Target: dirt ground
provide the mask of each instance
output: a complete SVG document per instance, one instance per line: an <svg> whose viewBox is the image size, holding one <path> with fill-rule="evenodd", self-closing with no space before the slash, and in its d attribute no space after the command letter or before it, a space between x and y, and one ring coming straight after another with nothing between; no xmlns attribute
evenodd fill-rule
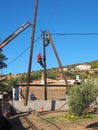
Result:
<svg viewBox="0 0 98 130"><path fill-rule="evenodd" d="M95 117L92 119L84 119L72 122L67 120L63 118L63 115L66 113L64 112L48 112L44 113L39 113L35 114L37 113L27 114L29 113L18 114L14 116L13 117L10 121L12 127L11 130L98 130L98 114L95 114ZM56 118L55 119L54 121L54 116L55 117L58 117Z"/></svg>

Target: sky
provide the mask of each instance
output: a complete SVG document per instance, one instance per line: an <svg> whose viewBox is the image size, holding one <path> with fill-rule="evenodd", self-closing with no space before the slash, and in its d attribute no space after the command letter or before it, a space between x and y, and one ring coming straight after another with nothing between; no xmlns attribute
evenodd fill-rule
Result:
<svg viewBox="0 0 98 130"><path fill-rule="evenodd" d="M33 71L42 70L43 68L38 64L37 59L37 54L40 53L43 57L43 47L41 34L41 30L47 30L52 34L70 34L68 35L51 35L59 57L62 65L63 66L80 63L90 62L91 61L98 60L98 35L70 35L73 34L81 34L94 33L98 33L98 0L38 0L38 7L36 23L35 34L35 40L32 58L32 64L31 71ZM29 21L33 24L35 1L36 0L0 0L0 43L18 28L23 24ZM3 69L2 72L3 74L7 74L11 73L14 74L24 73L28 71L29 58L30 52L30 48L32 31L32 27L30 26L2 49L4 55L9 59L5 62L7 63L7 68ZM50 43L46 48L46 63L47 69L58 67L59 67L55 54L51 45Z"/></svg>

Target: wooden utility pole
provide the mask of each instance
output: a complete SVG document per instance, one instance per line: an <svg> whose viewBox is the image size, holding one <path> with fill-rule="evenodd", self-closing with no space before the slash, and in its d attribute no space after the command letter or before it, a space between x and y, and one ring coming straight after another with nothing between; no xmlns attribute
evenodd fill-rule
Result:
<svg viewBox="0 0 98 130"><path fill-rule="evenodd" d="M47 100L47 89L46 76L46 54L45 41L46 41L45 38L45 33L46 32L42 31L43 41L43 55L44 67L44 100Z"/></svg>
<svg viewBox="0 0 98 130"><path fill-rule="evenodd" d="M31 70L32 62L32 56L33 52L34 40L35 33L36 21L37 12L38 4L38 0L36 0L34 12L34 18L32 28L32 32L31 43L30 50L29 63L28 67L27 80L27 86L25 91L25 95L24 106L27 106L28 100L29 89L30 77Z"/></svg>
<svg viewBox="0 0 98 130"><path fill-rule="evenodd" d="M68 88L69 84L68 86L68 82L64 73L63 68L61 63L57 52L53 41L51 36L49 32L48 33L49 40L51 44L54 51L56 57L59 65L64 79L67 87Z"/></svg>

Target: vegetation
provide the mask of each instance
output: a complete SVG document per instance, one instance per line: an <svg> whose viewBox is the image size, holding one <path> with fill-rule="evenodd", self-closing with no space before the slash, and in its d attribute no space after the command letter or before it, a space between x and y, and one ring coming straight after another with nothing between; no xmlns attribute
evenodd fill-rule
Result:
<svg viewBox="0 0 98 130"><path fill-rule="evenodd" d="M35 72L31 72L30 80L37 80L41 79L42 75L42 72L41 71L37 71Z"/></svg>
<svg viewBox="0 0 98 130"><path fill-rule="evenodd" d="M5 91L9 92L13 89L11 88L18 84L18 78L13 78L7 81L2 82L1 88L3 93Z"/></svg>
<svg viewBox="0 0 98 130"><path fill-rule="evenodd" d="M7 60L6 56L2 53L2 49L0 49L0 70L7 67L7 64L4 62ZM3 89L7 87L3 84L2 83L1 81L0 84L0 91L1 93Z"/></svg>
<svg viewBox="0 0 98 130"><path fill-rule="evenodd" d="M21 75L17 80L18 80L18 83L22 83L26 82L27 77L26 74Z"/></svg>
<svg viewBox="0 0 98 130"><path fill-rule="evenodd" d="M69 120L72 121L76 121L80 119L90 119L94 118L94 115L89 113L81 115L82 116L78 116L72 113L67 113L63 115L64 118Z"/></svg>
<svg viewBox="0 0 98 130"><path fill-rule="evenodd" d="M8 67L6 66L8 65L4 62L7 60L6 56L2 53L2 49L0 49L0 69Z"/></svg>
<svg viewBox="0 0 98 130"><path fill-rule="evenodd" d="M98 61L97 61L92 64L92 68L98 68Z"/></svg>
<svg viewBox="0 0 98 130"><path fill-rule="evenodd" d="M68 78L75 79L77 74L78 73L74 73L70 71L66 71L65 74Z"/></svg>
<svg viewBox="0 0 98 130"><path fill-rule="evenodd" d="M92 66L91 70L81 71L78 70L78 71L74 69L76 65L80 65L78 64L76 64L65 66L67 69L65 72L66 78L69 79L76 79L76 75L79 75L79 78L83 80L85 79L92 78L92 77L98 79L98 71L96 67L97 67L98 61L94 61L92 62L84 63ZM14 81L18 83L25 83L27 80L27 73L19 74L15 75L17 76L15 78L12 73L7 74L9 75L5 75L1 76L4 78L5 76L6 80L6 81L3 82L3 80L0 84L3 84L0 86L4 89L10 88L11 86L9 82L11 82L11 84L14 84L13 79L14 77ZM63 79L62 73L59 70L59 68L50 68L52 69L48 69L47 72L47 78L59 80L59 79ZM30 76L30 80L32 83L32 80L40 80L42 76L43 70L39 70L41 71L32 71ZM2 50L0 50L0 64L1 62L0 66L1 64L0 68L7 67L6 63L4 62L8 59L2 54ZM6 78L9 77L11 78Z"/></svg>
<svg viewBox="0 0 98 130"><path fill-rule="evenodd" d="M66 122L64 121L69 122L78 122L76 121L80 122L82 118L82 122L84 118L85 119L94 119L95 118L94 114L91 114L87 113L89 114L84 114L81 116L76 116L75 114L71 113L66 113L64 114L59 115L55 116L47 117L45 119L51 122L52 121L53 122L58 121L62 121Z"/></svg>
<svg viewBox="0 0 98 130"><path fill-rule="evenodd" d="M2 83L1 87L2 91L10 91L13 89L11 88L19 84L20 83L25 83L27 80L27 74L25 73L23 74L19 75L21 74L17 75L15 76L17 77L13 77L11 74L11 77L7 80L2 81L1 83ZM41 71L37 71L39 72L31 72L30 80L32 81L33 80L37 80L41 78Z"/></svg>
<svg viewBox="0 0 98 130"><path fill-rule="evenodd" d="M76 115L80 116L82 115L84 110L89 107L89 106L95 99L98 94L98 85L94 85L93 82L89 81L85 83L82 83L82 84L78 86L79 85L76 85L69 90L69 94L68 103L70 107L71 112L75 113Z"/></svg>
<svg viewBox="0 0 98 130"><path fill-rule="evenodd" d="M57 75L57 73L55 72L48 72L47 74L47 78L54 79L56 79Z"/></svg>

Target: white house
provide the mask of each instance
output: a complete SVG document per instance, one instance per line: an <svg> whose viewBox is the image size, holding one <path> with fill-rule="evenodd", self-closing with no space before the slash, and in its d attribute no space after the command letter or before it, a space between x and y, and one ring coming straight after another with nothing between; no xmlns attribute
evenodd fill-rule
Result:
<svg viewBox="0 0 98 130"><path fill-rule="evenodd" d="M90 70L91 66L92 65L82 64L80 65L78 65L74 68L77 70Z"/></svg>

